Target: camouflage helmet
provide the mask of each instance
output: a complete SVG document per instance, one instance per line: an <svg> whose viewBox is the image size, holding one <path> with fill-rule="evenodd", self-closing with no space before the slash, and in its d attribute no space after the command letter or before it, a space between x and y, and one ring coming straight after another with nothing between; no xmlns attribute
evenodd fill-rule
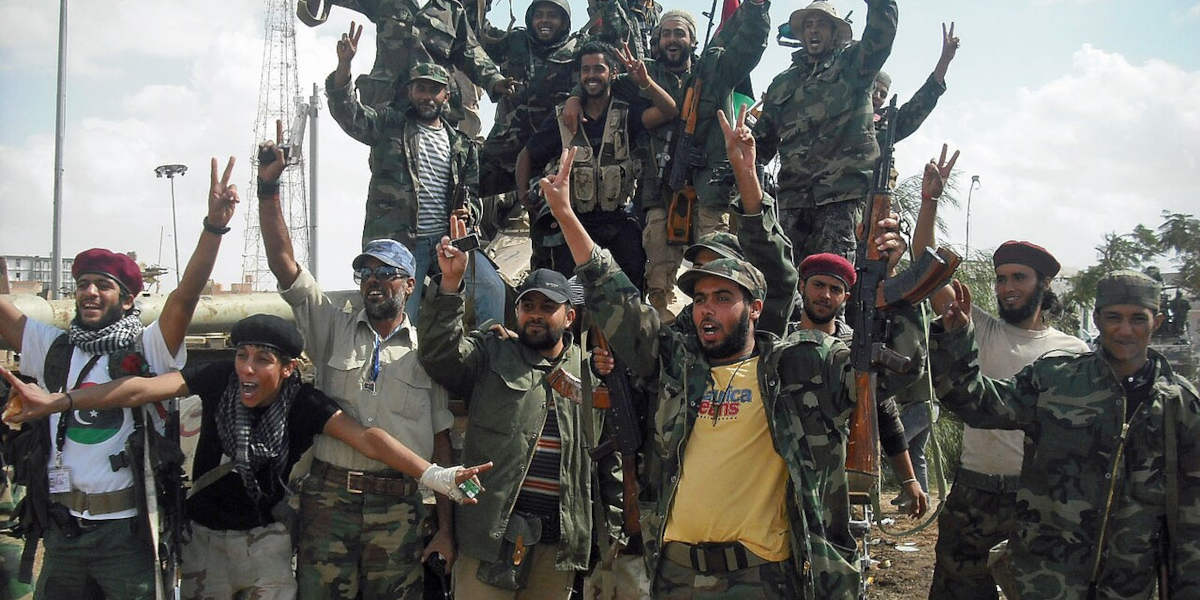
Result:
<svg viewBox="0 0 1200 600"><path fill-rule="evenodd" d="M687 260L694 263L697 255L703 250L708 249L723 258L732 258L743 259L744 257L740 243L735 235L722 231L714 231L700 237L696 242L687 248L683 256Z"/></svg>
<svg viewBox="0 0 1200 600"><path fill-rule="evenodd" d="M678 286L689 298L693 296L696 283L702 278L712 276L728 280L738 285L747 291L753 299L764 300L767 284L763 275L757 268L744 260L733 258L721 258L710 262L701 267L693 267L684 272L678 279Z"/></svg>
<svg viewBox="0 0 1200 600"><path fill-rule="evenodd" d="M790 16L789 23L793 37L799 40L802 33L804 19L814 13L826 16L831 20L834 30L834 38L839 45L848 43L852 40L853 34L850 24L838 16L836 9L831 3L824 0L817 0L805 8L794 11Z"/></svg>
<svg viewBox="0 0 1200 600"><path fill-rule="evenodd" d="M429 62L419 62L411 67L409 74L409 81L424 80L431 81L445 85L449 85L449 75L446 69L440 65Z"/></svg>
<svg viewBox="0 0 1200 600"><path fill-rule="evenodd" d="M525 26L532 37L533 33L533 17L535 9L541 4L550 4L559 8L562 12L563 21L564 21L562 30L554 41L557 42L568 36L571 30L571 9L568 0L534 0L527 8L525 15Z"/></svg>
<svg viewBox="0 0 1200 600"><path fill-rule="evenodd" d="M1160 309L1160 302L1162 285L1149 276L1133 270L1117 270L1106 275L1097 284L1095 305L1097 310L1109 306L1121 304L1130 304L1144 307L1158 313Z"/></svg>

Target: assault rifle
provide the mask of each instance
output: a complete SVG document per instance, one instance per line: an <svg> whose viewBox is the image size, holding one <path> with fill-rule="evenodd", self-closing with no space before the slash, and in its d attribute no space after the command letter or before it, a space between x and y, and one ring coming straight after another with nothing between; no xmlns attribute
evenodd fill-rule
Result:
<svg viewBox="0 0 1200 600"><path fill-rule="evenodd" d="M672 244L691 244L692 222L696 197L692 176L696 169L704 166L705 159L702 145L698 145L695 137L700 103L704 84L702 75L698 70L700 65L692 65L696 73L686 91L678 125L679 131L675 136L674 146L670 154L670 168L666 182L669 190L673 192L668 206L667 239ZM699 56L703 57L709 43L718 0L714 0L707 15L709 19L704 45Z"/></svg>
<svg viewBox="0 0 1200 600"><path fill-rule="evenodd" d="M630 538L629 548L636 551L640 542L640 512L638 504L637 454L642 442L639 412L634 403L634 393L629 383L628 374L621 360L613 353L614 367L611 373L603 377L603 382L593 393L593 407L607 409L608 415L607 425L611 436L591 450L591 459L600 460L615 451L620 455L622 466L624 531ZM592 327L590 333L599 348L611 352L609 342L598 327Z"/></svg>
<svg viewBox="0 0 1200 600"><path fill-rule="evenodd" d="M885 369L897 373L909 373L915 366L915 360L885 346L891 334L891 312L900 307L917 305L949 281L961 260L954 252L943 246L936 251L928 248L902 273L889 278L887 257L879 251L873 241L883 233L877 222L889 217L892 211L889 180L892 169L897 103L894 95L885 113L886 120L880 154L875 166L868 206L858 231L856 267L858 277L851 293L851 305L846 313L854 332L851 348L851 363L855 372L856 405L847 446L846 470L851 494L871 493L879 473L879 452L877 410L877 376Z"/></svg>

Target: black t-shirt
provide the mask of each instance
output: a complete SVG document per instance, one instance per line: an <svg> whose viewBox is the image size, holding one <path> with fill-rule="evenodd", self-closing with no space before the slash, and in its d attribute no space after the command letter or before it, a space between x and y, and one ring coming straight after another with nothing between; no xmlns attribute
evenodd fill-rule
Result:
<svg viewBox="0 0 1200 600"><path fill-rule="evenodd" d="M536 133L527 142L526 147L531 163L532 173L541 173L546 164L560 156L562 149L562 140L558 125L557 116L552 115L543 122ZM628 131L628 139L632 142L641 132L645 131L642 120L643 112L652 106L649 102L640 98L630 102L627 125ZM607 116L607 108L599 118L589 118L583 125L583 129L592 146L594 155L599 155Z"/></svg>
<svg viewBox="0 0 1200 600"><path fill-rule="evenodd" d="M269 512L284 496L283 483L273 479L269 467L264 467L255 474L264 496L256 503L250 498L237 471L231 471L186 501L187 516L204 527L216 530L245 530L270 524L276 521ZM200 432L192 469L193 481L223 462L223 452L215 418L221 398L234 370L233 360L186 366L181 372L189 391L201 398L203 411ZM323 431L325 424L339 409L334 401L308 383L302 385L293 402L287 420L289 448L285 476L311 445L314 437Z"/></svg>

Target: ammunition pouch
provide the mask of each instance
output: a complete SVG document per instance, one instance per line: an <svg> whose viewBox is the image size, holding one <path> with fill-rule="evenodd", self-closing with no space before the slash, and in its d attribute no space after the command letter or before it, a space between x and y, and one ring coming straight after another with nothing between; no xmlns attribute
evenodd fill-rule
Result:
<svg viewBox="0 0 1200 600"><path fill-rule="evenodd" d="M532 553L538 550L533 547L542 541L543 529L543 517L514 511L510 516L507 527L502 537L499 560L486 562L481 561L476 573L477 579L486 584L503 589L516 591L522 589L527 585L533 563ZM553 551L548 548L543 551Z"/></svg>

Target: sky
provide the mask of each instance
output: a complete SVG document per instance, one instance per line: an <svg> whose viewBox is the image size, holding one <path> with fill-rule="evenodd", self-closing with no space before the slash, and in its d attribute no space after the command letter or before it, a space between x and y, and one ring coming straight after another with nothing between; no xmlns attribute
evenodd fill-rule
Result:
<svg viewBox="0 0 1200 600"><path fill-rule="evenodd" d="M886 67L902 103L923 83L940 54L941 23L952 21L963 43L947 75L948 90L921 130L897 145L897 167L902 176L915 175L944 142L963 152L957 167L964 183L977 174L981 184L971 195L971 247L989 249L1008 239L1028 239L1049 248L1068 269L1095 263L1095 247L1108 232L1126 233L1139 223L1157 227L1165 210L1196 214L1195 179L1200 163L1200 1L1033 0L956 2L901 1L898 35ZM266 2L211 3L129 0L108 3L72 2L68 14L62 252L65 257L95 246L135 252L143 262L174 266L169 182L154 177L153 168L166 162L189 165L189 174L174 180L181 265L186 262L200 234L206 204L209 158L237 156L234 181L249 191L262 58ZM0 0L0 254L49 255L51 251L58 3L50 0ZM359 247L368 178L367 148L342 133L322 105L319 118L319 273L327 290L352 287L349 264ZM297 23L296 48L301 92L306 96L336 65L335 42L359 14L335 7L327 23L314 29ZM223 242L213 278L227 284L241 279L247 201L243 201ZM752 76L757 93L790 63L790 49L777 46L773 38ZM951 232L943 242L965 244L965 188L963 208L942 210ZM374 59L374 27L366 27L353 73L368 71ZM833 0L840 12L851 10L856 38L865 23L866 5L858 0ZM773 30L800 4L776 1L770 9ZM666 4L700 14L710 3L693 0ZM495 0L492 22L507 24L508 3ZM585 1L572 0L576 27L583 20ZM492 105L484 103L485 131L491 122ZM527 0L514 0L514 11L523 16Z"/></svg>

